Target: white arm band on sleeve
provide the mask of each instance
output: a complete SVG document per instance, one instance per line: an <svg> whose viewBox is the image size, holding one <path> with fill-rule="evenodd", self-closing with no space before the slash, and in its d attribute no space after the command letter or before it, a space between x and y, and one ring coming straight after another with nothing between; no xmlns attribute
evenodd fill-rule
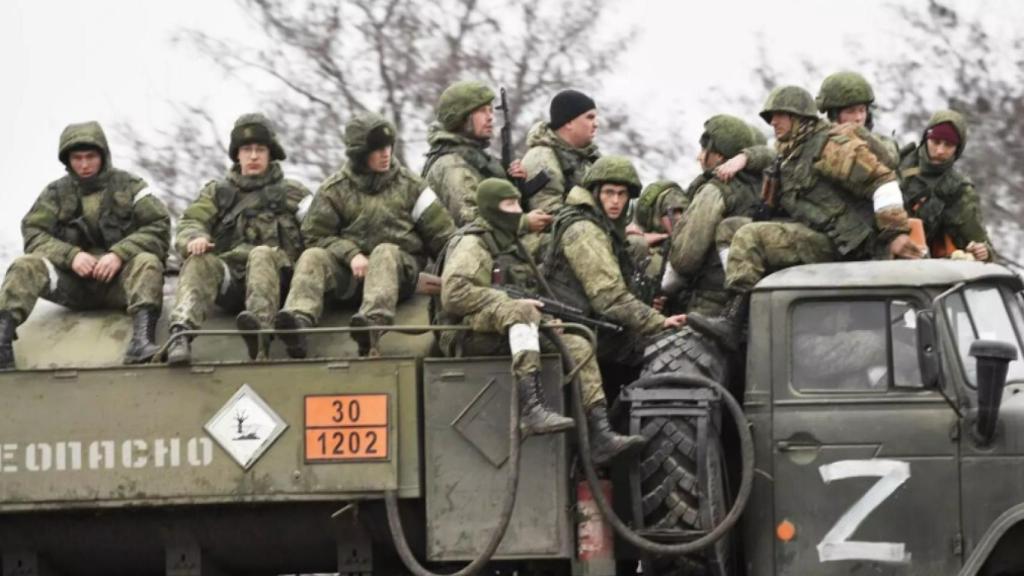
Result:
<svg viewBox="0 0 1024 576"><path fill-rule="evenodd" d="M416 201L412 211L412 219L417 223L424 213L433 203L438 201L438 198L436 194L431 188L427 187L421 192Z"/></svg>
<svg viewBox="0 0 1024 576"><path fill-rule="evenodd" d="M873 194L874 211L877 213L885 209L895 206L903 207L903 196L898 184L896 181L891 181L879 187Z"/></svg>
<svg viewBox="0 0 1024 576"><path fill-rule="evenodd" d="M539 352L539 333L537 324L527 324L519 323L511 326L509 330L509 336L510 348L512 355L522 352L528 351Z"/></svg>

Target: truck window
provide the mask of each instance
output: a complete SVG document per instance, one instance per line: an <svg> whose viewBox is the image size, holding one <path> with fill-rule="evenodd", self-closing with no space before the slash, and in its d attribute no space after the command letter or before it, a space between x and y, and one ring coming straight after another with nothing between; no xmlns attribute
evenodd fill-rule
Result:
<svg viewBox="0 0 1024 576"><path fill-rule="evenodd" d="M991 286L973 286L952 295L945 300L945 311L953 336L956 341L960 357L967 381L972 386L976 386L976 372L975 359L969 355L970 344L977 339L991 339L1000 340L1016 345L1018 352L1018 360L1010 364L1007 378L1008 382L1024 378L1024 357L1021 353L1020 342L1008 311L1007 304L998 288ZM1016 298L1009 303L1014 306L1019 305Z"/></svg>
<svg viewBox="0 0 1024 576"><path fill-rule="evenodd" d="M915 308L907 301L812 301L797 303L792 312L792 347L793 384L796 389L806 392L865 391L884 392L891 387L921 387L917 356Z"/></svg>

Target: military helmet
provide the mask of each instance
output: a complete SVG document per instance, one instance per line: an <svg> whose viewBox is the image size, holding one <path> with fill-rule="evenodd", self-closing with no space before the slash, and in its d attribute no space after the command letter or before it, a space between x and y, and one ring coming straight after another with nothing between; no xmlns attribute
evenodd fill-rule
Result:
<svg viewBox="0 0 1024 576"><path fill-rule="evenodd" d="M70 124L63 129L59 142L58 157L61 163L68 165L68 157L72 151L88 148L92 148L100 151L105 163L109 162L109 147L103 129L96 120L82 123Z"/></svg>
<svg viewBox="0 0 1024 576"><path fill-rule="evenodd" d="M783 112L804 117L817 118L817 111L814 99L806 90L798 86L789 85L775 88L770 93L760 114L764 121L770 123L772 114L776 112Z"/></svg>
<svg viewBox="0 0 1024 576"><path fill-rule="evenodd" d="M759 127L752 124L748 124L749 129L750 129L754 145L767 145L768 140L766 135L764 133Z"/></svg>
<svg viewBox="0 0 1024 576"><path fill-rule="evenodd" d="M363 162L371 152L394 144L396 137L396 131L393 125L386 119L378 114L371 112L366 112L358 115L348 122L345 127L343 140L346 148L345 153L351 159L358 162Z"/></svg>
<svg viewBox="0 0 1024 576"><path fill-rule="evenodd" d="M702 147L717 152L726 158L730 158L740 153L743 149L754 145L755 141L749 126L742 120L733 116L722 114L711 117L704 124L704 132L701 138Z"/></svg>
<svg viewBox="0 0 1024 576"><path fill-rule="evenodd" d="M676 182L669 180L660 180L646 186L636 202L634 216L635 222L646 230L654 230L656 226L655 218L659 216L657 213L657 206L662 195L667 191L673 188L682 189Z"/></svg>
<svg viewBox="0 0 1024 576"><path fill-rule="evenodd" d="M437 103L436 114L437 119L447 131L452 132L460 131L468 116L476 109L493 101L495 97L494 91L486 85L478 81L468 80L454 83L443 91Z"/></svg>
<svg viewBox="0 0 1024 576"><path fill-rule="evenodd" d="M230 135L230 141L228 155L233 162L237 162L239 149L246 144L257 143L267 146L272 160L286 160L286 153L277 139L272 123L267 117L259 113L248 113L240 116L236 121Z"/></svg>
<svg viewBox="0 0 1024 576"><path fill-rule="evenodd" d="M583 187L593 191L596 185L611 183L623 185L629 189L630 197L637 197L640 193L642 186L638 173L630 160L623 156L608 155L610 156L603 156L593 163L584 176L582 182Z"/></svg>
<svg viewBox="0 0 1024 576"><path fill-rule="evenodd" d="M821 85L816 99L817 109L821 112L826 112L833 109L840 109L859 104L871 105L874 101L875 97L871 86L863 76L855 72L844 71L832 74L825 78Z"/></svg>

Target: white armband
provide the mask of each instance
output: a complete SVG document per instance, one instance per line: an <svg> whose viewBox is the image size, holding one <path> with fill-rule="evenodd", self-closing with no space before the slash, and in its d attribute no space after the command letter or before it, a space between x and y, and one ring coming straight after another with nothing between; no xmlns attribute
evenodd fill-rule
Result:
<svg viewBox="0 0 1024 576"><path fill-rule="evenodd" d="M537 324L528 324L518 323L511 326L509 330L509 336L510 348L512 355L522 352L528 351L539 352L539 333Z"/></svg>
<svg viewBox="0 0 1024 576"><path fill-rule="evenodd" d="M307 214L313 200L313 195L308 195L301 200L297 207L296 214L296 219L300 222L302 222Z"/></svg>
<svg viewBox="0 0 1024 576"><path fill-rule="evenodd" d="M135 193L133 200L133 204L137 204L142 199L153 194L150 188L147 187Z"/></svg>
<svg viewBox="0 0 1024 576"><path fill-rule="evenodd" d="M874 211L877 213L894 206L903 207L903 196L898 184L896 181L891 181L879 187L873 194Z"/></svg>
<svg viewBox="0 0 1024 576"><path fill-rule="evenodd" d="M438 201L438 198L436 194L431 188L427 187L421 192L416 201L412 211L412 217L414 222L418 222L426 210L434 203Z"/></svg>

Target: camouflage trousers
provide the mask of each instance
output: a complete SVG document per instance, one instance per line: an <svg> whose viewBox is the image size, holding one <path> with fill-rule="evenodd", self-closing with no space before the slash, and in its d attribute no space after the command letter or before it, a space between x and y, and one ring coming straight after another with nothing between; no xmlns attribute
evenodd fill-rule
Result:
<svg viewBox="0 0 1024 576"><path fill-rule="evenodd" d="M731 245L737 231L744 226L752 222L751 218L742 216L736 216L723 219L716 228L715 237L715 248L707 254L686 309L686 313L698 313L708 317L718 316L723 312L730 299L730 294L725 288L725 269L727 265L727 258L731 251Z"/></svg>
<svg viewBox="0 0 1024 576"><path fill-rule="evenodd" d="M177 287L175 305L170 317L170 324L186 326L195 329L201 327L216 305L230 312L238 312L244 308L255 315L263 327L269 328L279 307L283 271L290 267L290 258L279 248L258 245L249 252L244 275L234 270L221 258L213 254L194 255L187 258L181 270Z"/></svg>
<svg viewBox="0 0 1024 576"><path fill-rule="evenodd" d="M803 224L792 222L754 222L742 227L735 233L729 251L726 269L726 288L733 291L749 292L766 274L782 269L802 264L836 261L839 257L837 250L829 237Z"/></svg>
<svg viewBox="0 0 1024 576"><path fill-rule="evenodd" d="M511 354L509 329L516 324L530 324L539 325L542 320L551 320L543 317L533 305L523 302L515 306L503 306L501 315L476 315L462 319L463 323L473 327L475 331L443 334L441 338L442 352L449 357L472 356L498 356ZM562 333L561 338L568 349L575 364L584 363L579 375L584 407L588 409L606 403L597 357L591 354L591 344L587 339L576 334ZM540 351L527 350L516 353L512 358L512 373L516 379L541 370L541 352L557 353L559 349L542 334L539 343Z"/></svg>
<svg viewBox="0 0 1024 576"><path fill-rule="evenodd" d="M341 263L324 248L309 248L302 253L296 266L294 279L284 309L302 314L317 323L323 312L325 297L330 297L333 302L342 303L354 301L362 293L359 314L379 325L392 324L398 302L413 295L421 265L417 259L390 243L384 243L375 247L370 253L367 273L364 279L355 278L348 263Z"/></svg>
<svg viewBox="0 0 1024 576"><path fill-rule="evenodd" d="M157 256L149 253L141 253L124 263L117 275L108 283L80 277L70 270L57 269L48 259L30 253L19 257L10 265L0 290L0 310L9 311L18 325L26 320L40 297L75 310L83 310L109 308L118 309L126 308L130 314L144 307L161 308L163 299L163 264Z"/></svg>

